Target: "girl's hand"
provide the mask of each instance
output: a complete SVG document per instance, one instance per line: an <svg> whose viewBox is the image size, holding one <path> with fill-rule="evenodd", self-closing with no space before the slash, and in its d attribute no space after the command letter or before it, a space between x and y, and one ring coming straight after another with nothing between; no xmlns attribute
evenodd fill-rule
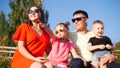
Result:
<svg viewBox="0 0 120 68"><path fill-rule="evenodd" d="M43 23L39 23L39 28L44 28L45 26L45 24Z"/></svg>
<svg viewBox="0 0 120 68"><path fill-rule="evenodd" d="M87 67L87 62L86 61L82 61L84 62L84 66Z"/></svg>

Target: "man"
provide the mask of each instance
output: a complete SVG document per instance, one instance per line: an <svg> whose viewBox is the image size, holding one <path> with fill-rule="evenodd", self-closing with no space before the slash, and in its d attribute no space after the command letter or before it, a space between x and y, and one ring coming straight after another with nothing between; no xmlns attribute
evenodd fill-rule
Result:
<svg viewBox="0 0 120 68"><path fill-rule="evenodd" d="M76 46L76 51L77 51L80 56L81 54L81 58L82 57L88 62L90 62L91 61L92 53L87 50L87 44L89 39L95 35L87 29L87 25L88 19L89 18L87 12L83 10L78 10L73 13L73 17L72 22L74 23L74 27L75 26L77 31L75 32L71 32L70 31L69 36L73 42ZM75 58L77 59L72 59L70 62L69 68L83 68L83 61L81 59ZM110 62L113 62L115 60L115 56L114 55L110 55L109 59L110 57ZM87 64L87 68L91 68L91 65L89 64ZM103 55L102 57L104 57Z"/></svg>

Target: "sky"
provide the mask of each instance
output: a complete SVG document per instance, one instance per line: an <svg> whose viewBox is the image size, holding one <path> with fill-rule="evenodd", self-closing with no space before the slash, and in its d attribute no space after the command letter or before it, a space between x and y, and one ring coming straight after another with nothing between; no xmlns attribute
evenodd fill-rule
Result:
<svg viewBox="0 0 120 68"><path fill-rule="evenodd" d="M104 21L105 29L104 35L108 36L108 38L109 36L114 45L116 42L120 42L120 7L119 9L120 3L119 5L120 1L120 0L43 0L43 9L47 10L49 13L49 18L48 22L50 25L50 27L53 31L55 28L56 24L61 23L59 22L64 22L69 21L70 23L70 27L69 27L71 31L75 30L74 24L72 23L71 19L73 18L72 14L77 10L84 10L88 13L89 17L88 24L88 29L91 30L92 25L93 21L97 20L101 20L103 23ZM10 11L10 7L8 5L9 0L1 0L0 5L0 10L2 10L6 13L6 17L7 15Z"/></svg>

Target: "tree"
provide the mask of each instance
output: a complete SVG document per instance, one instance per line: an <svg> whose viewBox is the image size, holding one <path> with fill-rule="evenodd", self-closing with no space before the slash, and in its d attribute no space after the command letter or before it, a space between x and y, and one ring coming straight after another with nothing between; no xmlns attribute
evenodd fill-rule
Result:
<svg viewBox="0 0 120 68"><path fill-rule="evenodd" d="M42 7L42 2L44 1L40 0L10 0L9 2L9 6L11 9L11 11L8 15L8 20L5 19L4 11L3 13L1 10L0 15L0 42L1 40L0 45L11 46L17 46L13 43L12 38L12 37L14 33L15 32L17 27L23 22L27 22L28 19L27 14L27 9L28 11L29 7L34 6L38 6ZM45 19L46 25L47 23L48 17L47 19L48 15L48 13L44 8Z"/></svg>
<svg viewBox="0 0 120 68"><path fill-rule="evenodd" d="M120 63L120 42L117 42L115 45L115 47L113 51L113 52L117 57L117 58L116 62Z"/></svg>
<svg viewBox="0 0 120 68"><path fill-rule="evenodd" d="M10 26L8 22L5 18L5 15L3 11L0 11L0 45L2 46L7 45L7 44L9 40L9 32L11 31Z"/></svg>

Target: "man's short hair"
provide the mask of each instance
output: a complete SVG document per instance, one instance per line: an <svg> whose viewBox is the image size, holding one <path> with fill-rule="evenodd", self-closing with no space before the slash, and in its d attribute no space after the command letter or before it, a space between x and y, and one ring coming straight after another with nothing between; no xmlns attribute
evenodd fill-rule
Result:
<svg viewBox="0 0 120 68"><path fill-rule="evenodd" d="M77 14L82 14L86 16L88 18L89 18L88 15L88 13L86 11L82 10L78 10L74 12L73 15L73 16Z"/></svg>

